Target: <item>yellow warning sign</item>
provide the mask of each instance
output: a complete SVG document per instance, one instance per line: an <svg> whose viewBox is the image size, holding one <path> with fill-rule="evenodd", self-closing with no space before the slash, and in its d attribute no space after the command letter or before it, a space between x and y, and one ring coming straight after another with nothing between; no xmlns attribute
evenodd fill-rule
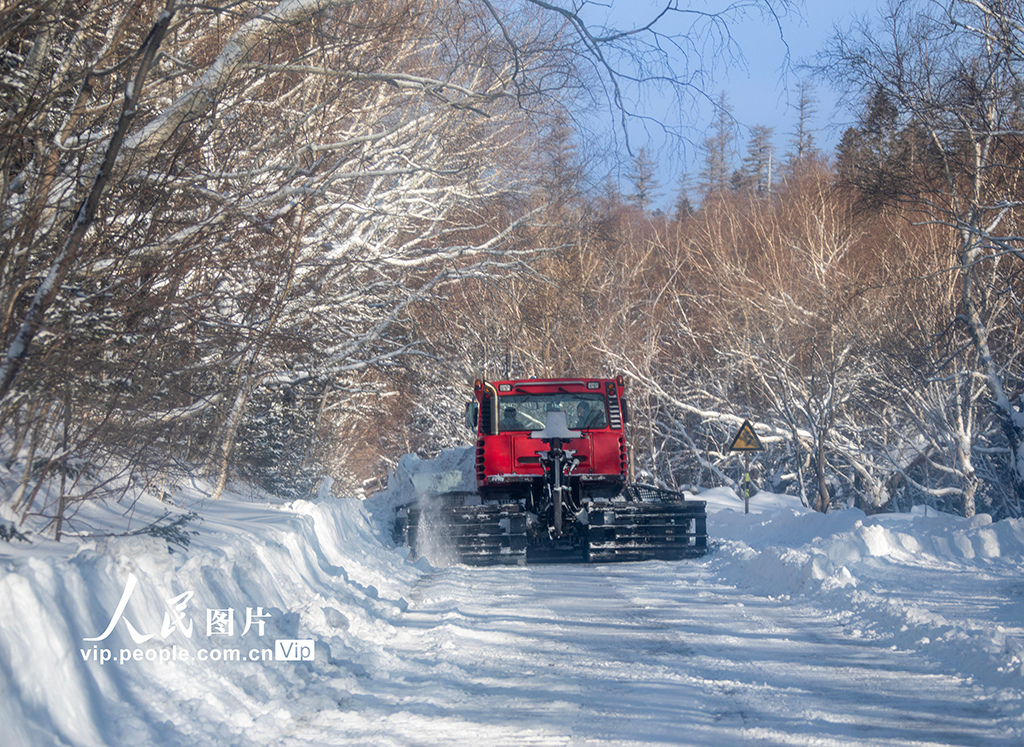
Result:
<svg viewBox="0 0 1024 747"><path fill-rule="evenodd" d="M733 439L729 447L728 451L763 451L764 447L755 433L753 427L749 421L745 420Z"/></svg>

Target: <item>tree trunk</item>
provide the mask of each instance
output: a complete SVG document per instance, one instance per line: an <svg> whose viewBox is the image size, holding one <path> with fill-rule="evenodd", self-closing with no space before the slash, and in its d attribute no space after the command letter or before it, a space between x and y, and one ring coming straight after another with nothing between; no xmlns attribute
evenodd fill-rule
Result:
<svg viewBox="0 0 1024 747"><path fill-rule="evenodd" d="M1003 385L1002 374L997 367L989 342L988 326L982 314L984 299L977 296L984 293L976 281L977 264L983 255L972 232L963 231L962 274L962 301L975 349L979 355L981 371L993 411L1008 441L1009 453L1009 477L1013 491L1019 506L1024 499L1024 413L1012 404ZM966 513L968 500L965 493L965 515L973 515L974 507L972 489L970 503L971 514Z"/></svg>
<svg viewBox="0 0 1024 747"><path fill-rule="evenodd" d="M225 489L230 470L231 459L239 427L241 423L252 384L250 377L246 376L241 382L224 427L225 435L221 444L217 467L218 478L211 497L215 500L219 499Z"/></svg>
<svg viewBox="0 0 1024 747"><path fill-rule="evenodd" d="M144 84L173 16L175 0L168 0L168 4L140 49L142 59L135 77L126 87L121 116L109 143L102 163L87 196L82 204L60 251L53 260L27 311L20 327L10 344L0 368L0 401L8 394L23 363L29 355L29 349L48 309L56 298L64 280L76 262L82 242L95 217L102 194L108 183L120 150L137 111Z"/></svg>
<svg viewBox="0 0 1024 747"><path fill-rule="evenodd" d="M828 513L831 498L827 484L827 474L825 456L824 452L823 441L819 440L817 447L816 462L816 469L818 484L819 495L818 502L818 510L822 513Z"/></svg>

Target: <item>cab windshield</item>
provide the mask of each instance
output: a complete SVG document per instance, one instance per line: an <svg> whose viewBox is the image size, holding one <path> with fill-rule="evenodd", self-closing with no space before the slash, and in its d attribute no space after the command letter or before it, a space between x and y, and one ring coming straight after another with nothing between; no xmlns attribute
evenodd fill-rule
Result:
<svg viewBox="0 0 1024 747"><path fill-rule="evenodd" d="M607 427L605 400L603 394L589 393L560 393L549 394L514 394L504 395L499 398L499 432L516 431L531 431L542 430L545 426L548 412L559 411L565 413L566 424L572 430L603 428Z"/></svg>

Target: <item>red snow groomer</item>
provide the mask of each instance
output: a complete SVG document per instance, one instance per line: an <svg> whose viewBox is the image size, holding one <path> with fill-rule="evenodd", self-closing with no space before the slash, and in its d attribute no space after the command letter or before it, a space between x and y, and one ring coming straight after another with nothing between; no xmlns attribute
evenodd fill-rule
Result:
<svg viewBox="0 0 1024 747"><path fill-rule="evenodd" d="M406 539L414 551L427 530L455 550L459 562L478 565L532 562L596 562L679 558L703 555L707 548L705 501L688 500L683 494L627 481L628 463L625 427L628 418L623 377L612 379L525 379L474 383L474 399L466 404L465 422L477 435L474 458L478 495L432 502L408 510Z"/></svg>

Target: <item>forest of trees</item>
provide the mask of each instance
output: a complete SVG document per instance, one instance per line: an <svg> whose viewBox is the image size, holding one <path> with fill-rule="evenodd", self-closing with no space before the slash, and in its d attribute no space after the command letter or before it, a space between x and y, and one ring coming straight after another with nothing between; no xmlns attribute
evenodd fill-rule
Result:
<svg viewBox="0 0 1024 747"><path fill-rule="evenodd" d="M837 504L893 512L921 503L968 516L1021 517L1024 507L1024 228L1018 225L1024 205L1024 1L903 2L833 38L807 72L838 90L857 119L833 154L817 149L813 83L801 83L787 150L775 154L771 127L736 128L723 93L703 139L699 172L660 186L652 150L616 137L623 154L622 182L606 177L577 115L606 102L624 123L634 116L626 83L673 80L684 94L696 78L653 54L667 36L596 28L558 3L430 0L243 0L186 5L175 0L12 1L0 9L0 219L0 423L4 464L20 484L2 507L8 520L44 516L59 539L83 500L128 497L141 488L170 493L180 481L202 474L217 497L230 479L288 496L306 496L328 475L340 496L375 489L401 455L467 443L460 412L474 377L627 375L632 412L631 443L638 473L669 486L737 484L740 463L723 448L742 420L751 419L767 449L756 463L756 482L824 511ZM705 48L731 16L688 16L671 3L680 20L672 44ZM769 19L789 2L754 4Z"/></svg>

